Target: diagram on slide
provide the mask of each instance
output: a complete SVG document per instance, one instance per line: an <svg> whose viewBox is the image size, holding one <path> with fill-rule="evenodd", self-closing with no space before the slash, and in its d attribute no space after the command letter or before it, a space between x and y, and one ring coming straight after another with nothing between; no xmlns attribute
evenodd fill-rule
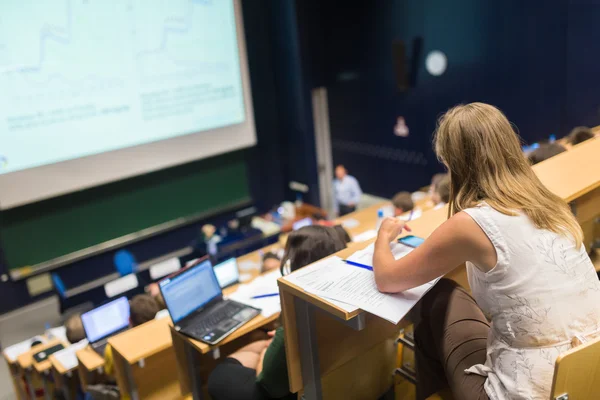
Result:
<svg viewBox="0 0 600 400"><path fill-rule="evenodd" d="M3 0L0 4L0 152L2 159L0 173L4 173L216 128L243 122L245 115L233 0Z"/></svg>

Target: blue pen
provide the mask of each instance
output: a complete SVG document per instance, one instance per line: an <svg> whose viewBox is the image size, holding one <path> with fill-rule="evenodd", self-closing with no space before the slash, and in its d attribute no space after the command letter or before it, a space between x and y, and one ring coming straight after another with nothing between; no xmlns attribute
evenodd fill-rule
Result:
<svg viewBox="0 0 600 400"><path fill-rule="evenodd" d="M373 267L355 262L347 260L344 260L344 262L350 265L351 265L365 269L373 271Z"/></svg>
<svg viewBox="0 0 600 400"><path fill-rule="evenodd" d="M279 293L269 293L271 294L267 294L259 295L251 297L251 299L257 299L270 297L279 296Z"/></svg>

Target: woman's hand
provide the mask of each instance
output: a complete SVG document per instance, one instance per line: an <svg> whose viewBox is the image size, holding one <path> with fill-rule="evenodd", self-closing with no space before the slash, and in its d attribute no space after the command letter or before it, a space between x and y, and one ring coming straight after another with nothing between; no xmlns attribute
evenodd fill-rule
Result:
<svg viewBox="0 0 600 400"><path fill-rule="evenodd" d="M379 229L378 234L378 239L384 240L388 243L390 243L396 239L403 229L410 231L410 227L406 226L406 222L396 218L388 217L382 223Z"/></svg>

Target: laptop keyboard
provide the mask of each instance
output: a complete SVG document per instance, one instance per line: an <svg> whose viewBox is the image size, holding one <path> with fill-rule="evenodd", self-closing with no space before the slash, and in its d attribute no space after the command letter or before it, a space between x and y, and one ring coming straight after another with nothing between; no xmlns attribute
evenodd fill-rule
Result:
<svg viewBox="0 0 600 400"><path fill-rule="evenodd" d="M191 333L200 337L202 337L206 331L207 332L213 329L223 321L230 320L244 308L242 305L234 303L227 303L223 306L218 308L206 316L202 316L198 321L194 321L193 328L188 328ZM240 321L232 321L232 327L238 324Z"/></svg>

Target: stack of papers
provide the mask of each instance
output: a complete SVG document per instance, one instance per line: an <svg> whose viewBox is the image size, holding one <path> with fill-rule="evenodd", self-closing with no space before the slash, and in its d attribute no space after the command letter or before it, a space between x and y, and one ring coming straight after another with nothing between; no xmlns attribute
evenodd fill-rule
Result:
<svg viewBox="0 0 600 400"><path fill-rule="evenodd" d="M46 331L46 335L49 339L53 339L55 338L67 343L69 343L66 334L66 328L65 326L61 326L59 327L51 328Z"/></svg>
<svg viewBox="0 0 600 400"><path fill-rule="evenodd" d="M41 336L35 336L31 338L24 341L8 347L4 351L5 355L11 363L14 363L20 355L30 350L31 348L31 343L38 341L44 343L48 342L46 338Z"/></svg>
<svg viewBox="0 0 600 400"><path fill-rule="evenodd" d="M267 318L281 311L281 306L278 287L277 283L277 279L281 277L280 271L276 270L269 273L261 275L248 284L239 285L237 291L231 294L228 298L232 300L252 306L261 309L261 315Z"/></svg>
<svg viewBox="0 0 600 400"><path fill-rule="evenodd" d="M371 239L376 237L377 235L377 231L373 229L372 230L368 230L357 235L353 236L353 242L363 242Z"/></svg>
<svg viewBox="0 0 600 400"><path fill-rule="evenodd" d="M340 257L334 256L334 257L322 260L296 271L292 274L285 277L284 279L291 283L296 285L309 292L311 291L305 288L316 285L327 268L330 263L334 262L341 261ZM328 300L331 303L347 312L352 312L358 310L357 307L345 302L336 300L327 296L321 296Z"/></svg>
<svg viewBox="0 0 600 400"><path fill-rule="evenodd" d="M362 250L357 251L348 258L348 260L365 265L371 267L373 266L374 242ZM391 248L393 256L397 260L403 257L411 252L414 249L401 243L391 243Z"/></svg>
<svg viewBox="0 0 600 400"><path fill-rule="evenodd" d="M360 225L359 221L353 218L349 218L342 221L342 227L343 227L347 229L351 229L356 227Z"/></svg>
<svg viewBox="0 0 600 400"><path fill-rule="evenodd" d="M396 324L405 316L437 281L437 279L418 287L395 294L387 294L379 292L376 285L373 271L348 264L338 257L331 257L303 269L284 279L308 292L338 304L344 304L343 309L347 310L359 308ZM372 266L374 244L348 257L349 260L368 266ZM398 244L391 247L396 260L411 252L413 248Z"/></svg>
<svg viewBox="0 0 600 400"><path fill-rule="evenodd" d="M64 349L54 353L54 356L62 365L66 370L70 370L76 368L78 365L78 361L76 356L76 352L84 348L88 345L88 341L85 339Z"/></svg>
<svg viewBox="0 0 600 400"><path fill-rule="evenodd" d="M170 315L168 309L164 309L159 311L158 311L155 316L156 321L157 320L165 318L170 317Z"/></svg>

